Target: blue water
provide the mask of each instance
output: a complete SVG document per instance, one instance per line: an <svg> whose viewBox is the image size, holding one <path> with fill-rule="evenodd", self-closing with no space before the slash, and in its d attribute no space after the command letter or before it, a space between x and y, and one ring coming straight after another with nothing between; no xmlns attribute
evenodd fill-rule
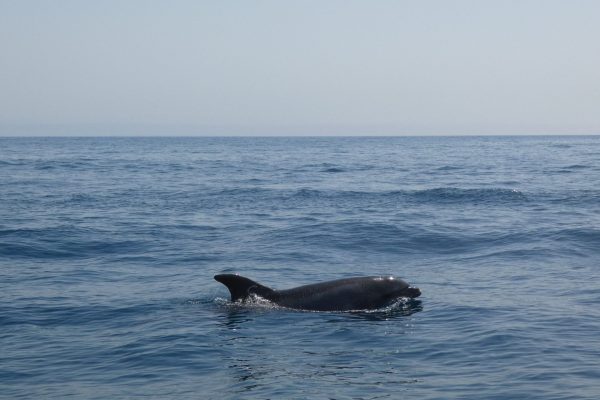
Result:
<svg viewBox="0 0 600 400"><path fill-rule="evenodd" d="M600 397L600 137L451 137L447 138L0 138L0 398L112 398L241 399L245 398L592 399ZM228 290L211 277L220 272L237 272L277 289L351 276L393 274L422 289L419 300L376 312L322 313L228 304Z"/></svg>

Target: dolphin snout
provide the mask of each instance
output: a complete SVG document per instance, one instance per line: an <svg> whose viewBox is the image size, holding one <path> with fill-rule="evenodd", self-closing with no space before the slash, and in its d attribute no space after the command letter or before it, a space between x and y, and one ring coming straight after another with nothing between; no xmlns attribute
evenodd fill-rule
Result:
<svg viewBox="0 0 600 400"><path fill-rule="evenodd" d="M406 293L408 297L413 298L419 297L421 294L421 292L419 288L413 287L409 287L406 289Z"/></svg>

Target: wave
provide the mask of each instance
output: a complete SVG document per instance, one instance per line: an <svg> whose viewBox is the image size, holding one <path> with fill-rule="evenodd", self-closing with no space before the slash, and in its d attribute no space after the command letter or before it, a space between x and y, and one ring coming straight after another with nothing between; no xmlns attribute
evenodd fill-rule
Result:
<svg viewBox="0 0 600 400"><path fill-rule="evenodd" d="M164 309L167 305L156 303L125 306L91 305L77 306L73 305L53 306L41 304L28 305L23 307L3 306L0 310L0 314L3 326L15 325L57 326L60 325L83 325L91 323L111 322L116 325L137 315L143 315L158 310Z"/></svg>
<svg viewBox="0 0 600 400"><path fill-rule="evenodd" d="M99 230L66 225L52 227L9 229L0 229L0 255L9 258L27 258L42 259L65 258L84 258L102 256L121 253L126 254L137 253L143 247L140 241L114 238L110 232L104 232Z"/></svg>
<svg viewBox="0 0 600 400"><path fill-rule="evenodd" d="M586 169L592 167L588 165L576 164L572 164L574 165L571 165L563 168L566 169L573 170Z"/></svg>
<svg viewBox="0 0 600 400"><path fill-rule="evenodd" d="M367 221L344 221L340 222L317 223L270 231L260 239L271 244L275 249L283 245L289 246L295 244L307 253L311 253L315 247L326 253L331 250L365 254L390 254L413 255L424 254L447 255L460 255L461 259L492 258L511 260L533 257L551 258L561 256L598 254L600 250L600 230L589 228L568 229L549 231L542 227L535 229L515 229L507 231L502 229L480 230L464 230L445 227L365 222Z"/></svg>
<svg viewBox="0 0 600 400"><path fill-rule="evenodd" d="M415 201L427 203L484 203L488 204L499 203L518 203L526 201L529 197L523 192L515 189L501 188L472 188L444 187L416 190L363 191L327 190L304 188L294 190L257 187L249 187L247 188L229 188L214 192L212 196L223 196L225 201L232 198L239 200L253 201L257 199L282 201L298 199L317 199L338 201L342 200L358 201L362 200L369 201Z"/></svg>
<svg viewBox="0 0 600 400"><path fill-rule="evenodd" d="M267 236L276 247L282 242L295 242L305 246L324 248L331 248L348 251L366 253L389 253L406 254L431 253L444 254L468 251L483 243L498 239L475 234L469 234L462 232L441 232L418 226L404 226L386 223L372 223L361 221L344 221L338 222L312 224L273 231Z"/></svg>
<svg viewBox="0 0 600 400"><path fill-rule="evenodd" d="M547 170L549 173L560 174L567 174L574 173L594 168L590 165L578 164L574 164L572 165L552 168Z"/></svg>
<svg viewBox="0 0 600 400"><path fill-rule="evenodd" d="M567 243L576 248L594 251L596 253L600 253L600 229L585 227L580 228L570 228L552 231L547 234L548 238L557 243L563 244Z"/></svg>
<svg viewBox="0 0 600 400"><path fill-rule="evenodd" d="M342 168L336 167L330 167L322 170L322 172L333 173L339 173L344 172L346 171Z"/></svg>
<svg viewBox="0 0 600 400"><path fill-rule="evenodd" d="M450 171L463 170L467 167L456 166L452 165L447 165L445 166L444 166L436 168L437 171Z"/></svg>
<svg viewBox="0 0 600 400"><path fill-rule="evenodd" d="M494 202L500 202L523 201L527 199L524 193L516 189L496 188L480 188L468 189L452 187L443 187L439 188L429 189L411 192L411 196L429 201L450 202L483 202L487 203Z"/></svg>
<svg viewBox="0 0 600 400"><path fill-rule="evenodd" d="M79 160L67 161L60 161L56 160L48 161L37 161L33 163L34 169L39 170L80 170L88 168L94 169L98 166L94 163L78 159Z"/></svg>
<svg viewBox="0 0 600 400"><path fill-rule="evenodd" d="M12 161L4 160L0 160L0 167L7 166L19 166L26 165L27 163L27 161L22 159L17 159L19 160L10 160Z"/></svg>
<svg viewBox="0 0 600 400"><path fill-rule="evenodd" d="M594 189L586 189L582 190L575 190L551 192L546 192L539 196L552 204L583 206L588 205L595 205L600 204L600 190Z"/></svg>

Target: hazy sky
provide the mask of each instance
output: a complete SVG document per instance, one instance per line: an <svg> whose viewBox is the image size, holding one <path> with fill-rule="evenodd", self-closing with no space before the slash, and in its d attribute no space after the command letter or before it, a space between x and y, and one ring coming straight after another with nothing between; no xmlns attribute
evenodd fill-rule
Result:
<svg viewBox="0 0 600 400"><path fill-rule="evenodd" d="M243 1L162 1L0 0L0 135L50 134L83 135L110 134L288 135L355 134L373 135L468 134L600 134L600 1L590 0L355 1L351 0Z"/></svg>

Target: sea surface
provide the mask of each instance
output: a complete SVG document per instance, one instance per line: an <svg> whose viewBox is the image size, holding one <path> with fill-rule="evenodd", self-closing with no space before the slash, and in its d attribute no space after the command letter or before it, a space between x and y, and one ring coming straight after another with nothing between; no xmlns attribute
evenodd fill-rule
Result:
<svg viewBox="0 0 600 400"><path fill-rule="evenodd" d="M286 399L600 399L600 137L536 137L267 138L0 138L0 397L10 399ZM301 312L258 304L230 304L228 290L213 279L214 273L238 273L278 289L352 276L390 274L403 278L423 291L420 299L369 312Z"/></svg>

